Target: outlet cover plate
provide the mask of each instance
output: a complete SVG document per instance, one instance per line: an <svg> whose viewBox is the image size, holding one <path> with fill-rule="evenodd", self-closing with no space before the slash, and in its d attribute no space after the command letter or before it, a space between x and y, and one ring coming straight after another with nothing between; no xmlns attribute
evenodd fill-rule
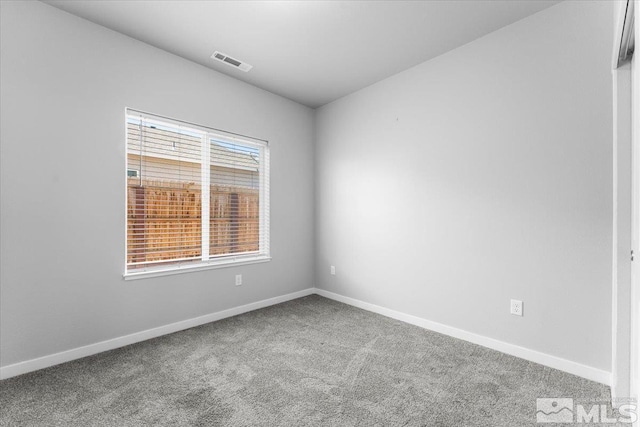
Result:
<svg viewBox="0 0 640 427"><path fill-rule="evenodd" d="M510 309L510 313L517 316L523 316L523 301L519 300L512 299L511 302Z"/></svg>

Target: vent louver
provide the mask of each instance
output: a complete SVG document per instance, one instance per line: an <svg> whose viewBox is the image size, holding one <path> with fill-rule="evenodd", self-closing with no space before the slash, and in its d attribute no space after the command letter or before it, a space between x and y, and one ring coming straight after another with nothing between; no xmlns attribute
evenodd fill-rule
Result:
<svg viewBox="0 0 640 427"><path fill-rule="evenodd" d="M248 72L252 67L252 65L243 62L229 56L221 52L216 51L211 57L212 58L245 72Z"/></svg>

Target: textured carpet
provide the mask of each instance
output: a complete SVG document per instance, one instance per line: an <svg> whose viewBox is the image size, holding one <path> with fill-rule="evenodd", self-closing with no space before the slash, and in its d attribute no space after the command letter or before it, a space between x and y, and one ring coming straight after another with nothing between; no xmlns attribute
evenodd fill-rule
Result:
<svg viewBox="0 0 640 427"><path fill-rule="evenodd" d="M0 426L138 426L142 425L253 426L535 426L536 397L572 397L605 402L611 398L608 387L475 345L313 295L285 303L6 380L0 382Z"/></svg>

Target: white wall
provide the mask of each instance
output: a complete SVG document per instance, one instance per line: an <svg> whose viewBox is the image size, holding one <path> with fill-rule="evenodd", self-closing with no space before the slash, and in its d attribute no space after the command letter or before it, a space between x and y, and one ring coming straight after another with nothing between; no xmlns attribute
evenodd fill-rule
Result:
<svg viewBox="0 0 640 427"><path fill-rule="evenodd" d="M631 65L627 63L614 71L613 77L614 139L613 159L614 163L613 179L614 203L615 208L613 227L614 261L612 300L612 339L612 394L613 398L630 396L630 388L631 288L631 261L630 257L632 236L631 218L632 212L632 175L631 160L632 156L631 135Z"/></svg>
<svg viewBox="0 0 640 427"><path fill-rule="evenodd" d="M611 371L612 129L612 85L611 80L612 2L568 2L562 3L319 109L316 124L316 287L575 362L604 371ZM524 300L524 318L509 315L509 298ZM336 265L337 276L329 275L329 265Z"/></svg>
<svg viewBox="0 0 640 427"><path fill-rule="evenodd" d="M225 76L38 2L1 2L1 7L1 80L1 253L0 362L4 366L311 287L313 283L313 110ZM125 106L270 140L271 146L271 245L273 262L126 282L122 278L125 255ZM242 272L243 286L235 288L233 277Z"/></svg>

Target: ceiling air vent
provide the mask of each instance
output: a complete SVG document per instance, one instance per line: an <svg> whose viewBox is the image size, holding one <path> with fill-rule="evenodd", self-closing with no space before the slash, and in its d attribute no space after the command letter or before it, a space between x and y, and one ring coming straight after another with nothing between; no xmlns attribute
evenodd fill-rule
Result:
<svg viewBox="0 0 640 427"><path fill-rule="evenodd" d="M245 72L248 72L252 67L251 65L242 62L223 53L217 51L210 57L212 58Z"/></svg>

